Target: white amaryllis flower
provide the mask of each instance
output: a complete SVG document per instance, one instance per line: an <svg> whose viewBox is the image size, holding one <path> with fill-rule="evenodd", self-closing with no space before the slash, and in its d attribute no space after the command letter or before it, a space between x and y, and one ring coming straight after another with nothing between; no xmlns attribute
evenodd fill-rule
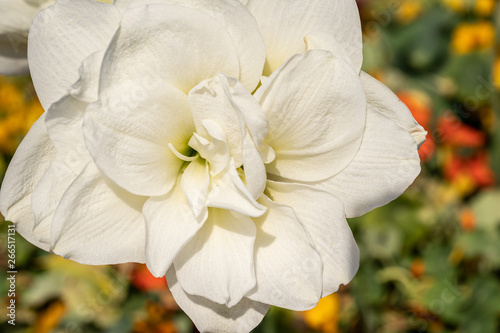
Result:
<svg viewBox="0 0 500 333"><path fill-rule="evenodd" d="M17 231L36 246L85 264L112 264L132 261L145 262L156 277L165 275L174 298L202 332L250 332L262 319L270 305L304 311L351 280L358 268L358 250L345 218L361 215L398 197L412 182L420 171L417 147L426 135L402 102L385 86L361 71L361 29L354 0L316 1L265 0L116 0L113 5L91 0L61 0L37 16L31 28L29 43L30 70L40 99L46 111L30 131L11 162L0 192L0 211L16 225Z"/></svg>
<svg viewBox="0 0 500 333"><path fill-rule="evenodd" d="M0 75L13 75L28 74L27 45L29 27L34 16L41 10L53 4L56 0L0 0Z"/></svg>

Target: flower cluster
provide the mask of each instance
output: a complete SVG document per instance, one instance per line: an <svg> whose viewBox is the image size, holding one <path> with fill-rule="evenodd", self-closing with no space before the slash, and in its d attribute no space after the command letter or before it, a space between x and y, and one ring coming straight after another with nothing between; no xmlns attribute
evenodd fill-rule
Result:
<svg viewBox="0 0 500 333"><path fill-rule="evenodd" d="M362 61L361 31L356 3L351 0L324 1L200 0L117 0L112 4L87 0L58 0L55 5L39 13L31 25L28 53L31 75L45 112L34 125L12 159L1 188L0 209L5 218L14 222L19 233L38 247L85 264L145 263L156 277L165 276L174 298L202 332L250 332L261 320L271 305L297 310L307 310L351 280L358 268L359 252L345 217L359 216L398 197L421 171L417 148L425 139L426 132L413 118L404 104L384 85L360 70Z"/></svg>

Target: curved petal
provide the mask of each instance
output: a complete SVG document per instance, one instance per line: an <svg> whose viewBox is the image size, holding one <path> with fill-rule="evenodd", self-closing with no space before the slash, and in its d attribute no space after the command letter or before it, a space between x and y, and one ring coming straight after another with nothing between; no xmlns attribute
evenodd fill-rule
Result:
<svg viewBox="0 0 500 333"><path fill-rule="evenodd" d="M100 92L112 89L114 84L126 81L135 81L136 87L127 95L133 95L138 88L147 91L160 89L165 81L187 94L190 90L200 82L210 78L221 72L233 77L239 77L239 65L238 54L230 37L222 25L209 15L199 10L181 6L160 3L130 8L124 13L119 30L107 51L102 70ZM144 59L168 59L168 61L144 61Z"/></svg>
<svg viewBox="0 0 500 333"><path fill-rule="evenodd" d="M299 219L308 231L322 259L323 265L323 289L321 298L337 291L340 285L349 283L355 275L359 266L359 250L346 219L342 202L331 194L306 185L268 181L266 188L272 201L292 207Z"/></svg>
<svg viewBox="0 0 500 333"><path fill-rule="evenodd" d="M238 54L240 73L238 79L250 93L255 89L260 80L265 60L265 48L263 40L256 22L254 18L245 7L236 1L228 0L220 0L216 1L210 0L133 0L132 7L139 4L158 3L165 3L175 5L184 6L198 10L211 17L221 24L230 37Z"/></svg>
<svg viewBox="0 0 500 333"><path fill-rule="evenodd" d="M255 285L255 280L253 256L253 251L256 231L253 222L249 217L232 213L226 210L214 209L209 209L208 219L195 237L189 242L175 259L174 264L182 289L191 295L197 295L208 299L213 302L231 307L236 306L242 299Z"/></svg>
<svg viewBox="0 0 500 333"><path fill-rule="evenodd" d="M329 179L310 184L315 187L326 191L341 199L344 204L347 217L354 217L362 215L393 200L402 194L418 175L420 171L420 162L415 141L409 133L392 120L381 113L368 107L367 120L365 133L358 153L352 162L340 173Z"/></svg>
<svg viewBox="0 0 500 333"><path fill-rule="evenodd" d="M357 71L361 68L362 58L362 37L360 19L355 0L337 0L333 1L315 0L306 1L300 0L277 0L273 1L261 0L251 0L246 4L249 10L255 18L264 39L266 50L266 59L264 75L268 76L277 69L288 59L296 54L304 53L306 49L304 38L312 32L321 31L333 36L341 43L354 64Z"/></svg>
<svg viewBox="0 0 500 333"><path fill-rule="evenodd" d="M102 93L98 102L90 104L86 110L83 128L84 138L88 149L96 164L109 178L128 191L135 194L149 196L157 196L165 194L173 187L184 161L178 158L169 147L171 143L179 152L184 153L189 148L187 144L194 130L186 95L166 83L162 84L162 89L154 89L149 91L137 90L142 94L134 96L134 89L138 88L134 82L128 81L121 83L116 83L115 88Z"/></svg>
<svg viewBox="0 0 500 333"><path fill-rule="evenodd" d="M230 165L221 173L211 178L206 205L209 207L214 207L229 210L243 214L247 216L256 217L261 216L266 210L266 208L259 204L248 190L242 181L235 167L233 159L231 160Z"/></svg>
<svg viewBox="0 0 500 333"><path fill-rule="evenodd" d="M203 297L190 295L184 291L177 279L176 272L173 265L167 273L167 282L174 298L183 311L191 318L199 331L203 333L207 332L230 333L247 333L254 329L262 320L269 309L269 305L257 302L244 298L237 304L232 307L227 307L226 305L215 303Z"/></svg>
<svg viewBox="0 0 500 333"><path fill-rule="evenodd" d="M79 100L68 94L56 102L52 104L46 114L45 123L49 135L53 144L57 150L60 159L73 170L74 174L79 174L91 159L91 157L84 142L82 130L84 113L88 103Z"/></svg>
<svg viewBox="0 0 500 333"><path fill-rule="evenodd" d="M5 0L0 0L0 75L24 75L29 74L27 55L27 51L28 33L31 22L36 13L40 10L54 3L54 0L43 1Z"/></svg>
<svg viewBox="0 0 500 333"><path fill-rule="evenodd" d="M406 105L388 88L383 84L365 72L361 72L360 76L366 95L367 101L369 106L390 118L400 126L408 131L415 140L418 146L422 145L425 142L427 133L422 126L420 126L414 118Z"/></svg>
<svg viewBox="0 0 500 333"><path fill-rule="evenodd" d="M206 161L198 157L188 165L183 174L181 180L181 186L183 194L184 195L195 216L198 217L206 210L206 203L210 179L208 165ZM165 268L168 269L169 266Z"/></svg>
<svg viewBox="0 0 500 333"><path fill-rule="evenodd" d="M77 176L63 161L60 154L56 154L49 167L36 186L33 191L31 200L34 219L34 225L33 232L39 241L51 247L51 228L53 216L58 205L63 195Z"/></svg>
<svg viewBox="0 0 500 333"><path fill-rule="evenodd" d="M253 291L246 295L249 299L260 302L294 310L306 310L315 306L321 297L322 289L322 263L321 258L317 251L309 234L296 216L292 208L274 202L263 195L258 201L268 208L266 214L261 217L253 219L257 228L257 236L255 242L254 256L257 285Z"/></svg>
<svg viewBox="0 0 500 333"><path fill-rule="evenodd" d="M29 74L28 60L25 58L14 58L6 57L0 54L0 75L10 76L19 75L25 75Z"/></svg>
<svg viewBox="0 0 500 333"><path fill-rule="evenodd" d="M161 197L150 197L143 207L143 212L146 223L147 240L146 247L146 256L147 266L154 276L159 277L164 276L171 265L173 261L184 247L193 237L203 225L207 217L207 209L197 218L194 214L186 199L179 183L166 195Z"/></svg>
<svg viewBox="0 0 500 333"><path fill-rule="evenodd" d="M13 222L16 226L17 232L31 243L45 250L49 250L50 247L38 241L33 234L34 219L31 207L31 198L33 190L42 177L49 166L56 153L56 151L51 142L46 130L44 123L45 113L37 120L21 143L9 165L4 178L0 192L0 210L5 219Z"/></svg>
<svg viewBox="0 0 500 333"><path fill-rule="evenodd" d="M96 51L105 49L111 40L119 25L121 17L121 12L117 7L99 1L89 0L58 0L56 4L39 13L35 18L31 26L28 41L28 56L32 78L39 98L43 107L46 111L52 103L60 99L79 78L78 70L82 61L88 56Z"/></svg>
<svg viewBox="0 0 500 333"><path fill-rule="evenodd" d="M145 251L146 235L145 224L141 211L146 198L132 195L105 178L91 161L64 194L54 214L52 226L52 236L53 252L69 259L85 264L99 265L132 262L145 262Z"/></svg>
<svg viewBox="0 0 500 333"><path fill-rule="evenodd" d="M360 145L365 125L366 109L365 95L358 74L344 60L334 57L331 52L322 50L312 50L302 55L296 55L288 61L278 70L254 93L267 115L269 122L269 133L264 141L276 151L276 159L266 166L268 173L291 179L303 181L315 181L331 177L347 166L355 156Z"/></svg>
<svg viewBox="0 0 500 333"><path fill-rule="evenodd" d="M214 122L222 129L230 151L230 155L234 158L237 167L241 166L242 162L243 146L243 139L246 133L246 129L244 119L233 100L231 92L233 86L240 84L237 80L225 77L224 75L220 74L213 78L202 82L192 89L189 93L188 98L191 111L195 124L197 133L203 137L208 138L212 137L203 124L207 120ZM253 99L249 92L242 90L248 95L247 98Z"/></svg>

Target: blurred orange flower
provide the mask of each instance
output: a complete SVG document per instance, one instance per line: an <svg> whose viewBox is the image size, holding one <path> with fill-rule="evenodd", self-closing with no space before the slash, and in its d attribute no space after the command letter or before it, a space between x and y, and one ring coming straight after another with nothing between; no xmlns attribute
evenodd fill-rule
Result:
<svg viewBox="0 0 500 333"><path fill-rule="evenodd" d="M451 43L453 50L459 54L466 54L474 51L487 49L493 46L495 39L495 29L493 24L489 21L484 20L474 23L461 23L454 29Z"/></svg>
<svg viewBox="0 0 500 333"><path fill-rule="evenodd" d="M476 225L476 218L474 212L470 209L466 208L461 211L460 216L460 223L462 228L467 231L471 231L475 229Z"/></svg>
<svg viewBox="0 0 500 333"><path fill-rule="evenodd" d="M447 113L438 119L437 130L439 142L452 147L459 147L478 148L483 147L486 141L486 135L482 132L463 123L455 116L451 113Z"/></svg>
<svg viewBox="0 0 500 333"><path fill-rule="evenodd" d="M167 283L165 278L157 278L152 275L145 264L138 264L135 268L132 273L131 279L131 283L138 289L142 291L152 291L161 290L167 288Z"/></svg>
<svg viewBox="0 0 500 333"><path fill-rule="evenodd" d="M397 93L397 95L401 101L407 105L416 121L427 131L426 141L419 149L419 155L422 162L428 161L433 155L435 151L435 140L431 133L432 104L430 98L425 93L417 91L402 91Z"/></svg>
<svg viewBox="0 0 500 333"><path fill-rule="evenodd" d="M452 151L445 160L444 167L444 175L446 179L460 187L462 194L468 194L476 188L486 187L495 184L495 176L489 165L489 155L486 151L481 151L469 157L463 157Z"/></svg>
<svg viewBox="0 0 500 333"><path fill-rule="evenodd" d="M495 7L495 0L476 0L474 7L474 11L478 16L482 16L486 17L492 15Z"/></svg>
<svg viewBox="0 0 500 333"><path fill-rule="evenodd" d="M338 295L339 294L335 293L321 299L317 305L312 309L301 313L305 322L310 328L326 333L338 333L338 315L340 307L340 300Z"/></svg>

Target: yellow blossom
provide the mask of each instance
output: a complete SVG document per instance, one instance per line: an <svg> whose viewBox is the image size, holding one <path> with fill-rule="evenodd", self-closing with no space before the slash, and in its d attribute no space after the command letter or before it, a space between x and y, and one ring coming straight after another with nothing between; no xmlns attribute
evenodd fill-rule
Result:
<svg viewBox="0 0 500 333"><path fill-rule="evenodd" d="M321 299L315 308L309 310L302 313L304 320L309 327L315 330L318 330L325 333L338 333L338 314L340 307L340 301L338 296L339 295L335 293Z"/></svg>
<svg viewBox="0 0 500 333"><path fill-rule="evenodd" d="M500 56L498 56L495 61L493 69L493 82L494 86L498 89L500 89Z"/></svg>
<svg viewBox="0 0 500 333"><path fill-rule="evenodd" d="M409 23L418 17L422 12L422 2L418 0L407 0L403 2L402 2L400 7L397 13L397 19L401 22L405 24Z"/></svg>
<svg viewBox="0 0 500 333"><path fill-rule="evenodd" d="M457 26L454 31L451 44L454 50L459 54L465 54L479 49L483 50L492 47L495 39L495 30L493 24L488 21L481 21L476 23L463 23Z"/></svg>
<svg viewBox="0 0 500 333"><path fill-rule="evenodd" d="M447 7L457 12L464 12L466 9L467 5L465 0L442 0L443 4Z"/></svg>
<svg viewBox="0 0 500 333"><path fill-rule="evenodd" d="M476 0L474 8L474 11L477 15L486 17L491 16L494 10L495 6L495 0Z"/></svg>

